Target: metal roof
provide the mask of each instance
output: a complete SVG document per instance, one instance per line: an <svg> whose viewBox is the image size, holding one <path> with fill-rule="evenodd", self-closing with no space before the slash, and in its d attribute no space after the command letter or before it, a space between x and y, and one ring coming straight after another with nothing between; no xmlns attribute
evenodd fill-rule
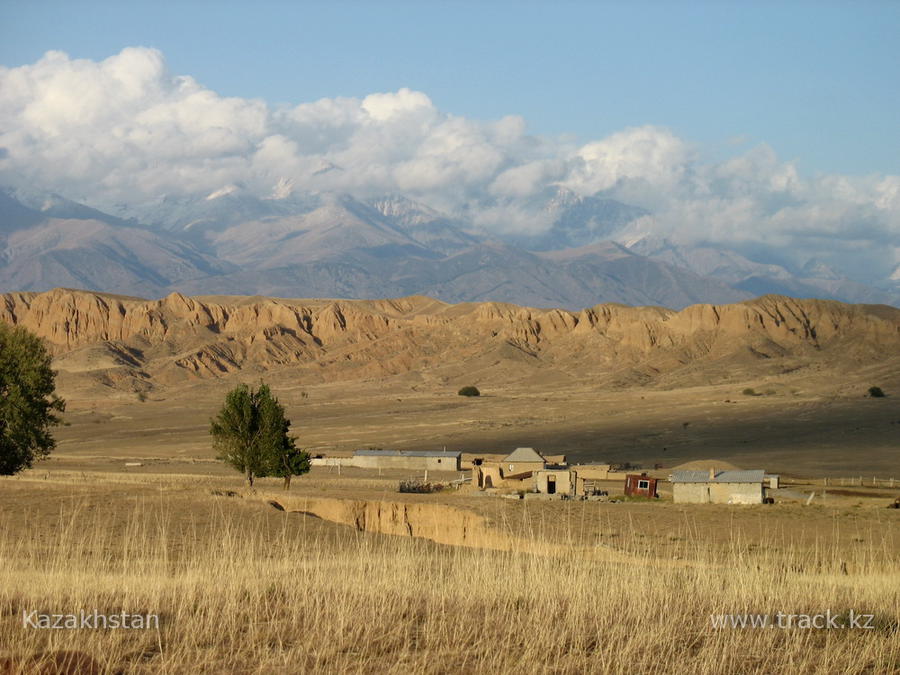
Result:
<svg viewBox="0 0 900 675"><path fill-rule="evenodd" d="M461 457L462 452L458 451L454 452L438 451L412 450L388 450L366 449L359 449L354 451L354 455L361 456L401 456L424 457Z"/></svg>
<svg viewBox="0 0 900 675"><path fill-rule="evenodd" d="M504 462L546 462L545 458L538 453L533 448L527 447L519 447L503 459Z"/></svg>
<svg viewBox="0 0 900 675"><path fill-rule="evenodd" d="M722 483L762 483L764 479L764 470L733 470L719 471L715 472L715 478L710 478L710 471L687 470L673 471L671 478L673 483L705 483L709 482Z"/></svg>

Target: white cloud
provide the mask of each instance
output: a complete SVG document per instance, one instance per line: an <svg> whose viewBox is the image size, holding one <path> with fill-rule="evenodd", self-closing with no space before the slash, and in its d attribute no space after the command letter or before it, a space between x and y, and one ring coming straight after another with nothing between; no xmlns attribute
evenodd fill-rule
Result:
<svg viewBox="0 0 900 675"><path fill-rule="evenodd" d="M440 112L425 93L404 89L356 98L323 99L279 109L259 100L222 97L189 77L172 75L158 50L134 47L96 63L51 51L33 65L0 69L0 184L51 189L96 205L152 201L164 194L212 194L234 184L265 198L276 198L297 190L337 190L367 196L400 191L442 210L466 214L482 226L499 231L538 231L550 225L536 198L559 184L583 195L598 193L649 209L654 214L634 226L677 240L784 247L786 257L835 259L847 252L848 266L877 277L885 265L896 265L900 246L900 176L801 176L791 162L783 162L768 145L746 149L736 143L733 157L717 163L702 163L695 148L666 129L652 126L631 128L579 146L569 140L528 135L524 119L515 115L492 121L473 120ZM870 266L862 259L867 248L883 251Z"/></svg>
<svg viewBox="0 0 900 675"><path fill-rule="evenodd" d="M361 107L375 122L383 122L398 118L408 118L413 115L432 116L436 111L429 97L423 93L412 91L406 88L402 88L397 93L377 93L369 95L362 102Z"/></svg>
<svg viewBox="0 0 900 675"><path fill-rule="evenodd" d="M568 186L577 191L588 193L611 189L621 181L638 179L645 181L656 188L673 188L682 179L692 157L688 145L667 130L649 126L626 129L600 141L589 143L578 150L577 156L581 161L581 165L567 182Z"/></svg>

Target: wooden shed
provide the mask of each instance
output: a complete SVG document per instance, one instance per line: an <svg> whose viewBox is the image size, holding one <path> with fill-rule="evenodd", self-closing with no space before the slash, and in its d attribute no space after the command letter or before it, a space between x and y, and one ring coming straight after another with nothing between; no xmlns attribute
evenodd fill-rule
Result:
<svg viewBox="0 0 900 675"><path fill-rule="evenodd" d="M653 498L657 497L657 479L647 476L646 472L641 474L630 474L626 475L624 492L626 496L636 496L649 498Z"/></svg>

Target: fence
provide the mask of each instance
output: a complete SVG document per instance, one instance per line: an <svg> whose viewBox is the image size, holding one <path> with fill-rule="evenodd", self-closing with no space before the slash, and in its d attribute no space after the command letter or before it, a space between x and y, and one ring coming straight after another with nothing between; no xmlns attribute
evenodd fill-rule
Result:
<svg viewBox="0 0 900 675"><path fill-rule="evenodd" d="M820 483L826 487L862 487L891 488L900 487L900 481L893 478L870 477L859 476L855 477L829 478L816 479L816 483Z"/></svg>

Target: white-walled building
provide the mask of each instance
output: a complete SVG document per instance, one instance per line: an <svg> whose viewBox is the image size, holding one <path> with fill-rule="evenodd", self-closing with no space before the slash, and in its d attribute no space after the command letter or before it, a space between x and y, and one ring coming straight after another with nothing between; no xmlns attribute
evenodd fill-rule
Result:
<svg viewBox="0 0 900 675"><path fill-rule="evenodd" d="M686 470L673 472L671 479L673 487L673 502L678 503L762 504L765 497L765 472L761 470L736 470L718 471L711 469L707 471L698 471Z"/></svg>

